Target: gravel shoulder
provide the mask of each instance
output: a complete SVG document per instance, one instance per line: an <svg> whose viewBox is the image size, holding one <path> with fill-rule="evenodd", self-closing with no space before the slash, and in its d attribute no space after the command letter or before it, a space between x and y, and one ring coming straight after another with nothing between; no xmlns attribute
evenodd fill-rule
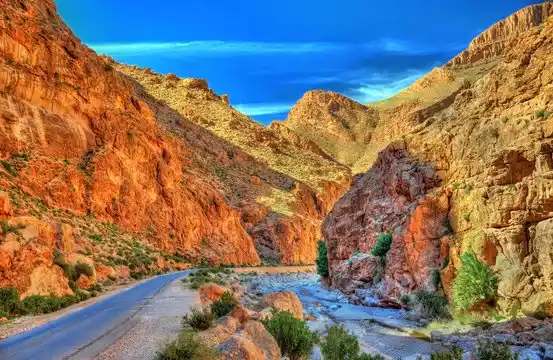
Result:
<svg viewBox="0 0 553 360"><path fill-rule="evenodd" d="M185 285L178 279L171 283L164 289L149 301L135 317L135 325L114 343L94 358L96 360L107 360L114 359L137 360L153 359L157 351L161 349L165 344L175 339L182 329L181 320L191 307L200 302L196 291L186 289Z"/></svg>

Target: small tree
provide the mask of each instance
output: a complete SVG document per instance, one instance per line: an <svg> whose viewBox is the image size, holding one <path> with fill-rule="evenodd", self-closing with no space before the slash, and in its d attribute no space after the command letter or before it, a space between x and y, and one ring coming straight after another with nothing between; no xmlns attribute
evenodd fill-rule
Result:
<svg viewBox="0 0 553 360"><path fill-rule="evenodd" d="M392 234L388 233L379 233L377 236L376 242L374 246L371 251L371 252L374 256L383 257L384 257L391 248L392 242Z"/></svg>
<svg viewBox="0 0 553 360"><path fill-rule="evenodd" d="M482 302L487 302L496 298L497 286L498 281L490 266L478 260L477 255L472 251L460 255L461 265L458 274L453 283L453 301L455 306L462 310L467 310L477 303Z"/></svg>
<svg viewBox="0 0 553 360"><path fill-rule="evenodd" d="M324 277L328 277L329 275L328 261L327 248L326 244L324 240L319 240L317 246L317 259L315 260L317 267L317 272L320 276Z"/></svg>
<svg viewBox="0 0 553 360"><path fill-rule="evenodd" d="M376 355L360 353L360 346L356 336L347 331L342 325L334 325L329 327L327 331L328 333L321 345L321 350L324 360L385 360L381 355Z"/></svg>

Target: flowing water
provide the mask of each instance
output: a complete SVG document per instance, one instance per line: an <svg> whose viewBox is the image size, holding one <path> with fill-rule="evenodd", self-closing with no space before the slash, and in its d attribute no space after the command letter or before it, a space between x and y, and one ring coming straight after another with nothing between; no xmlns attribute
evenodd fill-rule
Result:
<svg viewBox="0 0 553 360"><path fill-rule="evenodd" d="M369 353L378 353L392 359L415 359L420 355L427 355L436 351L445 350L438 344L413 336L422 325L416 321L410 320L408 314L405 310L363 306L350 304L345 296L338 291L326 289L320 282L318 275L307 273L298 273L296 274L278 274L258 276L253 281L251 287L257 291L265 293L288 290L297 294L303 305L304 311L316 319L307 322L312 330L324 333L327 326L338 324L342 324L358 337L362 351ZM320 355L315 352L313 358L318 359Z"/></svg>

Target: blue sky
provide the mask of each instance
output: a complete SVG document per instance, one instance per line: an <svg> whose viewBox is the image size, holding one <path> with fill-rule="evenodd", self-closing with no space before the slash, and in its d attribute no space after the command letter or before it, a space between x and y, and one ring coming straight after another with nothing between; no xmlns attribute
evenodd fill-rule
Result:
<svg viewBox="0 0 553 360"><path fill-rule="evenodd" d="M340 92L361 102L374 101L391 96L434 67L442 64L468 45L471 39L498 20L535 1L509 0L468 0L459 2L399 0L394 1L344 0L340 2L325 0L234 1L176 0L155 2L142 0L57 0L59 13L80 39L98 52L105 53L123 62L152 68L163 73L172 72L181 76L206 78L213 89L219 93L228 93L232 104L263 123L284 118L290 107L309 89L318 88Z"/></svg>

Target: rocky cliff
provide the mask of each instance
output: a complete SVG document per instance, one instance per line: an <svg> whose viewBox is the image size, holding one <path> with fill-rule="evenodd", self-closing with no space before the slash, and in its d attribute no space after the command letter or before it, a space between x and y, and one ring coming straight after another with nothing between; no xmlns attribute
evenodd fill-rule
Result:
<svg viewBox="0 0 553 360"><path fill-rule="evenodd" d="M553 169L553 115L553 16L541 22L552 4L548 3L523 10L493 29L507 29L500 38L510 37L501 51L501 56L491 63L474 63L461 69L449 66L435 71L392 99L371 106L380 112L380 119L394 132L403 127L401 132L387 135L394 142L384 147L367 173L356 176L351 189L335 206L323 225L333 283L346 292L358 286L374 285L381 294L395 298L422 290L435 290L435 273L440 274L441 285L448 295L459 264L459 255L469 250L475 251L479 258L491 266L499 276L498 307L505 311L520 309L528 312L550 307L553 302L552 236L553 202L551 177ZM368 277L360 270L359 261L367 267L378 268L371 256L359 256L373 247L379 233L392 233L393 241L381 274L373 273ZM489 31L473 43L480 44L491 36ZM542 19L533 23L522 19Z"/></svg>
<svg viewBox="0 0 553 360"><path fill-rule="evenodd" d="M534 27L541 25L547 18L553 14L553 3L549 2L545 2L524 8L492 26L477 37L471 42L468 48L446 64L447 67L469 66L479 62L489 61L503 55L506 48L511 40L526 31Z"/></svg>
<svg viewBox="0 0 553 360"><path fill-rule="evenodd" d="M147 84L141 85L130 77L140 70L129 68L128 76L118 71L124 69L110 59L101 57L80 43L59 17L52 0L15 1L1 0L0 7L0 192L5 210L0 238L0 287L16 286L22 294L71 292L53 256L59 253L68 261L76 257L92 265L100 277L129 276L131 272L149 273L203 261L219 264L259 264L262 257L288 263L311 263L315 255L315 243L320 234L320 223L336 199L346 190L350 180L349 169L333 161L314 144L282 129L265 129L231 108L227 98L214 94L204 81L143 73L152 78L163 78L163 86L184 90L187 101L179 107L166 98L162 98ZM217 126L222 124L231 133L223 139ZM42 282L49 284L42 288L32 285ZM65 237L72 246L65 247Z"/></svg>

